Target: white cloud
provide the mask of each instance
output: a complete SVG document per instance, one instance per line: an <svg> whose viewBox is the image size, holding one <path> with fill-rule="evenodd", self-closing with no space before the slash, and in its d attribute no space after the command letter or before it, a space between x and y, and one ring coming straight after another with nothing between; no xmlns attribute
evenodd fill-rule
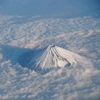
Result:
<svg viewBox="0 0 100 100"><path fill-rule="evenodd" d="M100 84L100 70L99 68L97 69L95 65L96 64L99 66L99 57L98 53L100 48L99 39L99 31L95 31L95 30L99 30L99 19L95 19L90 17L79 18L61 19L42 19L35 21L30 19L31 21L27 20L22 22L15 20L10 19L13 17L1 17L1 22L4 23L0 25L1 28L0 33L0 44L3 44L0 47L0 98L5 100L6 99L38 99L45 100L43 99L65 100L77 100L92 99L99 98ZM26 68L21 67L17 62L17 57L28 50L24 48L41 48L46 46L50 44L54 44L65 48L90 58L87 59L87 62L89 62L91 58L91 63L88 63L82 61L83 65L81 66L76 66L76 68L64 68L52 70L46 74L42 75ZM96 60L95 62L94 64L94 60ZM93 31L88 31L91 30Z"/></svg>

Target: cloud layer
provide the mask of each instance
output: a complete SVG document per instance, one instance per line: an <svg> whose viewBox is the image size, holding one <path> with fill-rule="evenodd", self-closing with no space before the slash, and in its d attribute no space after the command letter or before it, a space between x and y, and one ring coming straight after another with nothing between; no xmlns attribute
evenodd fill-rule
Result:
<svg viewBox="0 0 100 100"><path fill-rule="evenodd" d="M88 99L95 100L99 100L100 96L100 65L99 67L100 59L100 42L99 44L100 36L100 19L94 18L89 16L87 17L81 17L65 19L56 18L48 19L36 19L36 17L29 18L18 16L12 17L14 16L0 16L0 98L3 100L35 100L39 99L42 100L46 99L51 100L49 99L58 100L90 100ZM87 63L90 59L91 63L89 65L77 66L75 67L77 68L64 68L56 69L52 70L45 74L38 73L34 71L27 68L24 68L20 65L19 65L17 60L20 55L30 50L35 49L35 50L40 49L46 46L51 45L49 44L54 44L74 52L86 57L88 58Z"/></svg>

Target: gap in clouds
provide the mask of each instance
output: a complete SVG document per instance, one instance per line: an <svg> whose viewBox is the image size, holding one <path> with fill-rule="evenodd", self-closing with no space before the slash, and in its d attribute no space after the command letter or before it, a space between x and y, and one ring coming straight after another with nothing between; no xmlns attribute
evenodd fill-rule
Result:
<svg viewBox="0 0 100 100"><path fill-rule="evenodd" d="M18 63L18 61L17 60L20 55L25 52L30 50L31 49L21 48L7 45L0 45L0 51L3 56L4 59L9 60L10 60L13 65Z"/></svg>

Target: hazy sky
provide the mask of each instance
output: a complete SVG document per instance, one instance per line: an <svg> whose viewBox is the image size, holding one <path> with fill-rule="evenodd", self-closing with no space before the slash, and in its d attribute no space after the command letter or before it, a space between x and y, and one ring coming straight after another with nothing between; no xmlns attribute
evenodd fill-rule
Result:
<svg viewBox="0 0 100 100"><path fill-rule="evenodd" d="M100 10L99 3L100 5L100 0L0 0L0 14L9 15L30 15L35 16L33 15L49 16L54 16L71 17L81 16L94 14L96 13L99 14Z"/></svg>

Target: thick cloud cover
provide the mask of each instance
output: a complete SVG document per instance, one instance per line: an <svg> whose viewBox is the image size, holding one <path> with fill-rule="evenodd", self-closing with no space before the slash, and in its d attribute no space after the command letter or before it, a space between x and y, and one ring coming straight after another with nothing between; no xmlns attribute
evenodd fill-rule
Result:
<svg viewBox="0 0 100 100"><path fill-rule="evenodd" d="M83 17L64 19L60 19L56 18L52 19L37 19L36 21L36 17L29 18L17 16L16 17L10 16L0 16L0 29L1 27L0 34L0 98L3 100L35 100L39 99L42 100L46 99L51 100L49 99L58 100L92 100L99 100L100 98L100 65L99 67L100 59L100 19L94 18L89 16L87 17ZM18 59L20 55L24 53L33 49L34 50L40 49L46 46L51 45L49 44L54 44L74 52L86 57L88 59L85 63L90 61L91 63L86 65L86 63L84 66L84 62L81 66L77 66L74 68L63 68L52 70L45 74L39 73L29 69L27 67L23 67L19 64L18 63Z"/></svg>

